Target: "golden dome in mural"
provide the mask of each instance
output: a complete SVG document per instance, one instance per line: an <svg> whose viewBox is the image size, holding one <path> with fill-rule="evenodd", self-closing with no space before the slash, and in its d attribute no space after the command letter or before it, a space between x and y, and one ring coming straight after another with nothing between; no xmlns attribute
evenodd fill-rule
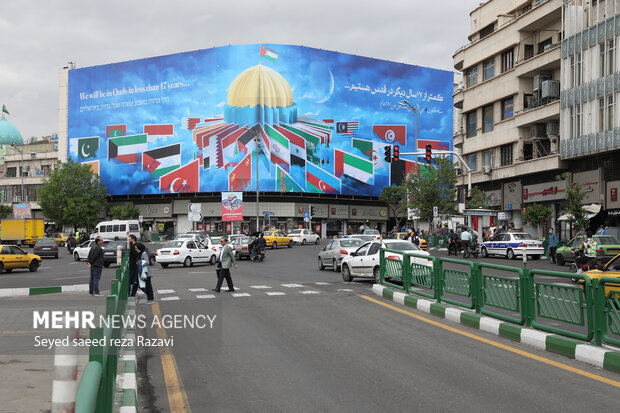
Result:
<svg viewBox="0 0 620 413"><path fill-rule="evenodd" d="M235 107L252 107L258 105L271 108L280 107L287 107L293 105L293 96L290 86L284 77L274 70L261 65L257 65L244 71L234 79L229 88L227 100L228 105Z"/></svg>

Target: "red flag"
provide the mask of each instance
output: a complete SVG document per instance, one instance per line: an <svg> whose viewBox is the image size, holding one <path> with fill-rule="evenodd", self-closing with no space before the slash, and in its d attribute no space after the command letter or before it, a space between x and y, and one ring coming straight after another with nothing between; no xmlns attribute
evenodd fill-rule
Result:
<svg viewBox="0 0 620 413"><path fill-rule="evenodd" d="M126 125L110 125L106 126L106 136L111 137L115 137L122 136L126 134Z"/></svg>
<svg viewBox="0 0 620 413"><path fill-rule="evenodd" d="M199 192L199 160L195 160L177 169L160 177L160 190L163 192L177 193L182 192Z"/></svg>
<svg viewBox="0 0 620 413"><path fill-rule="evenodd" d="M373 125L373 132L381 139L389 143L394 144L400 144L406 147L406 125Z"/></svg>
<svg viewBox="0 0 620 413"><path fill-rule="evenodd" d="M157 169L157 167L161 165L161 163L152 157L150 156L145 152L143 154L142 160L143 170L152 173Z"/></svg>
<svg viewBox="0 0 620 413"><path fill-rule="evenodd" d="M418 139L417 144L418 150L425 150L426 146L427 145L431 145L432 150L449 150L449 144L450 143L436 140L428 140Z"/></svg>
<svg viewBox="0 0 620 413"><path fill-rule="evenodd" d="M143 132L149 135L170 136L174 135L174 124L151 124L149 125L143 125Z"/></svg>
<svg viewBox="0 0 620 413"><path fill-rule="evenodd" d="M252 153L250 153L244 157L240 163L234 167L229 175L229 191L238 191L236 192L246 191L250 189L251 182L252 176Z"/></svg>

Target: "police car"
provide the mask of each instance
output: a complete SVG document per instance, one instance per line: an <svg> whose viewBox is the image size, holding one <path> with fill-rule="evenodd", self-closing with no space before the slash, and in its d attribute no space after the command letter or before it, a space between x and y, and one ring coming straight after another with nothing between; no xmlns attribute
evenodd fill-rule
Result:
<svg viewBox="0 0 620 413"><path fill-rule="evenodd" d="M513 259L517 256L523 256L524 253L535 260L540 258L543 254L544 250L542 242L534 238L529 234L521 232L515 232L513 233L502 233L495 235L492 239L481 244L481 255L484 259L490 255L499 255L504 256L509 259Z"/></svg>

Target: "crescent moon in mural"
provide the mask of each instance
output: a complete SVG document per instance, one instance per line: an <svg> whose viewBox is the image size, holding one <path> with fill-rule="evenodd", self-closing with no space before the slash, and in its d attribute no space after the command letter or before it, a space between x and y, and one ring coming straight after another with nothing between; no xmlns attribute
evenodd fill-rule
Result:
<svg viewBox="0 0 620 413"><path fill-rule="evenodd" d="M177 178L176 178L170 183L169 190L172 193L180 192L174 190L174 186L177 181L183 179L179 177Z"/></svg>
<svg viewBox="0 0 620 413"><path fill-rule="evenodd" d="M328 188L326 188L326 185L323 181L319 181L319 188L320 190L326 192L324 191Z"/></svg>
<svg viewBox="0 0 620 413"><path fill-rule="evenodd" d="M85 151L85 149L86 145L82 145L81 150L81 156L84 158L88 158L89 156Z"/></svg>
<svg viewBox="0 0 620 413"><path fill-rule="evenodd" d="M316 102L317 103L323 103L330 99L334 91L335 87L335 83L333 75L331 71L331 70L328 69L330 75L331 81L330 94L329 92L328 96L321 100Z"/></svg>

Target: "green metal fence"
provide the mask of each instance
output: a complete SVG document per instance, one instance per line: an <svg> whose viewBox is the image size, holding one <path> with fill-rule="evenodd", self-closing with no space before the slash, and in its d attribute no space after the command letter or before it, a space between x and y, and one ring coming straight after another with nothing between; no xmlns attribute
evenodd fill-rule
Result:
<svg viewBox="0 0 620 413"><path fill-rule="evenodd" d="M111 294L106 297L106 317L108 321L108 325L101 328L90 329L90 339L104 340L104 346L90 346L89 361L80 381L76 396L76 413L101 413L113 411L117 368L120 346L116 345L122 336L122 323L113 322L114 317L122 316L125 312L129 288L128 253L123 259L121 265L116 271L115 278L111 280Z"/></svg>
<svg viewBox="0 0 620 413"><path fill-rule="evenodd" d="M620 345L620 281L616 278L607 277L592 280L585 274L574 274L563 272L529 269L430 256L394 250L382 249L380 253L381 283L409 293L473 310L478 313L522 325L577 339L594 342L598 345L605 343ZM541 277L554 277L566 279L566 282L548 282ZM570 278L577 278L580 284L571 284ZM446 264L450 264L459 268L446 268ZM580 331L573 331L577 326Z"/></svg>

